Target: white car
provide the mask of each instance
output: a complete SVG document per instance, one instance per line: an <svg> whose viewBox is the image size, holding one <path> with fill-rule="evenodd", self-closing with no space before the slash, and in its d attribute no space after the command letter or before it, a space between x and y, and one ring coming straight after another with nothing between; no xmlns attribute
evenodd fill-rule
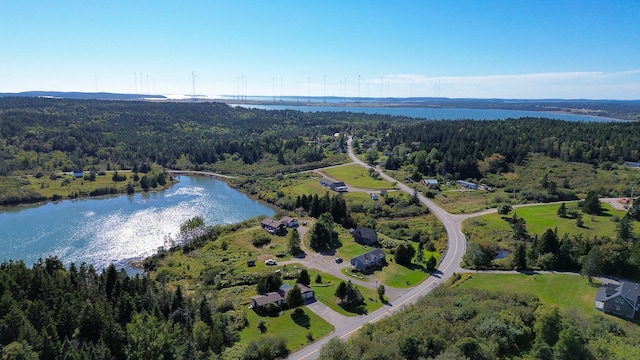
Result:
<svg viewBox="0 0 640 360"><path fill-rule="evenodd" d="M265 261L265 265L271 265L269 266L276 265L277 265L277 262L273 259L269 259Z"/></svg>

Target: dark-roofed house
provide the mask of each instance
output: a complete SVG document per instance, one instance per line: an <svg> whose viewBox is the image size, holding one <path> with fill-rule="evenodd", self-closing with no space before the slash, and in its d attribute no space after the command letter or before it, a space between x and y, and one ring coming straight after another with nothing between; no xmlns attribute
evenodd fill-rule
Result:
<svg viewBox="0 0 640 360"><path fill-rule="evenodd" d="M345 183L341 181L334 181L327 179L322 179L319 184L326 188L328 188L334 191L339 192L345 192L349 191Z"/></svg>
<svg viewBox="0 0 640 360"><path fill-rule="evenodd" d="M372 245L377 244L378 240L377 234L375 230L366 227L362 227L358 226L352 234L356 242L365 245Z"/></svg>
<svg viewBox="0 0 640 360"><path fill-rule="evenodd" d="M631 319L635 319L637 315L640 305L640 282L620 281L620 284L607 284L599 288L595 300L595 308L602 311Z"/></svg>
<svg viewBox="0 0 640 360"><path fill-rule="evenodd" d="M290 228L294 228L298 226L299 225L297 220L293 218L286 216L280 219L280 223L285 226Z"/></svg>
<svg viewBox="0 0 640 360"><path fill-rule="evenodd" d="M280 307L286 306L286 299L288 292L293 288L289 285L284 283L277 292L271 292L266 294L260 295L255 296L251 298L252 309L256 311L264 310L269 303L273 303ZM297 282L297 285L301 291L303 300L306 302L309 300L314 299L314 291L307 286Z"/></svg>
<svg viewBox="0 0 640 360"><path fill-rule="evenodd" d="M276 234L281 232L286 231L286 225L284 225L281 221L277 221L270 218L265 218L261 223L262 228L263 228L268 232L272 234Z"/></svg>
<svg viewBox="0 0 640 360"><path fill-rule="evenodd" d="M386 254L381 249L377 248L366 253L351 259L350 264L365 273L369 272L374 269L383 266L386 262Z"/></svg>

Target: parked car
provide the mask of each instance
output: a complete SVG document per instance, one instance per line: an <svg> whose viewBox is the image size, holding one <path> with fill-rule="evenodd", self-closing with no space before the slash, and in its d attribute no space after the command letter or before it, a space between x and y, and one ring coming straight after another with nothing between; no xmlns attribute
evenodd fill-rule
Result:
<svg viewBox="0 0 640 360"><path fill-rule="evenodd" d="M335 259L335 262L338 263L338 264L343 262L343 259L339 257Z"/></svg>
<svg viewBox="0 0 640 360"><path fill-rule="evenodd" d="M268 266L277 265L277 262L273 259L269 259L265 261L265 265L270 265Z"/></svg>

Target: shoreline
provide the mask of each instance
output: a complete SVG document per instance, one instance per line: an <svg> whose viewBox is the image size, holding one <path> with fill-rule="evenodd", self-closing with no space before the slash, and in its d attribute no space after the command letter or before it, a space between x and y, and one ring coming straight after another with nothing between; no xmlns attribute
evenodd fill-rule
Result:
<svg viewBox="0 0 640 360"><path fill-rule="evenodd" d="M55 200L48 198L45 200L33 202L22 202L14 204L4 205L0 205L0 213L6 211L10 208L15 207L20 207L39 206L44 205L50 203L57 203L65 201L69 201L89 199L96 199L119 196L125 195L128 196L132 196L136 194L145 193L153 193L170 189L174 185L180 181L175 180L169 183L161 187L159 186L152 190L146 191L142 190L140 191L136 191L132 194L129 194L125 191L112 194L106 194L93 196L89 195L70 198L68 197Z"/></svg>
<svg viewBox="0 0 640 360"><path fill-rule="evenodd" d="M408 109L454 109L477 110L527 111L543 114L555 114L581 116L612 122L636 122L640 120L627 118L606 116L607 114L600 115L595 110L591 112L571 111L580 109L565 108L553 109L541 109L494 107L475 107L453 106L446 106L435 104L425 104L412 102L400 103L356 102L325 103L313 102L295 102L289 101L275 102L267 101L247 100L243 102L241 101L221 101L229 106L249 107L254 106L280 106L287 107L289 106L315 108L327 107L344 108L356 108L397 109L405 108Z"/></svg>

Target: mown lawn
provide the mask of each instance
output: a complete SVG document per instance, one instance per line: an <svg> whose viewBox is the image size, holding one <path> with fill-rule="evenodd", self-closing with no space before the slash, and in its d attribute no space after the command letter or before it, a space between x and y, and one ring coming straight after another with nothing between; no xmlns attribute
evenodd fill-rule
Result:
<svg viewBox="0 0 640 360"><path fill-rule="evenodd" d="M329 190L325 187L321 186L319 182L321 178L317 177L318 178L312 178L302 181L295 185L284 188L281 190L290 196L293 197L312 194L324 195Z"/></svg>
<svg viewBox="0 0 640 360"><path fill-rule="evenodd" d="M621 219L626 213L626 211L616 210L606 203L602 203L603 213L597 216L582 214L578 207L576 202L571 203L564 203L569 211L575 210L581 213L584 224L582 228L577 227L575 219L564 219L557 216L558 204L535 206L522 207L515 210L519 216L523 217L527 222L527 227L531 233L541 234L549 228L553 229L557 226L559 235L566 233L572 235L576 235L580 233L593 237L594 235L615 237L618 223L616 220ZM636 227L638 222L633 222Z"/></svg>
<svg viewBox="0 0 640 360"><path fill-rule="evenodd" d="M612 238L616 236L617 220L625 216L625 211L616 210L606 203L601 203L604 210L603 215L593 216L581 213L584 224L584 227L577 227L575 219L567 218L561 218L556 214L560 204L552 204L521 207L514 210L518 217L525 219L528 232L532 235L541 235L548 229L556 230L561 238L566 233L572 236L581 234L586 237L592 238L596 236L600 237L607 236ZM504 215L495 214L482 215L479 219L473 218L467 219L464 224L465 231L471 231L474 237L489 238L494 238L499 234L511 234L510 225L503 219ZM565 203L569 211L577 209L577 203ZM640 231L640 225L634 221L635 232ZM512 218L513 212L507 215Z"/></svg>
<svg viewBox="0 0 640 360"><path fill-rule="evenodd" d="M537 274L533 275L515 274L485 274L479 273L473 275L458 286L465 288L478 288L487 290L534 294L546 305L557 305L563 312L575 307L586 314L603 314L594 308L594 300L599 286L589 284L587 278L578 275L560 274Z"/></svg>
<svg viewBox="0 0 640 360"><path fill-rule="evenodd" d="M382 179L377 180L369 176L368 170L358 165L349 165L321 170L330 176L344 182L349 185L360 188L377 190L390 189L394 188L394 184Z"/></svg>
<svg viewBox="0 0 640 360"><path fill-rule="evenodd" d="M308 271L312 281L310 287L314 290L316 299L329 307L333 310L345 316L355 316L360 314L353 309L346 309L340 306L338 297L337 299L334 295L338 284L344 280L338 278L332 275L318 271L310 268ZM380 308L382 304L378 299L377 293L375 290L353 284L359 289L365 300L366 313L372 312ZM315 279L318 273L322 278L322 283L320 284L315 283Z"/></svg>
<svg viewBox="0 0 640 360"><path fill-rule="evenodd" d="M342 246L337 249L336 257L342 257L347 263L350 259L365 253L376 248L374 247L368 246L357 243L349 234L341 237L342 242Z"/></svg>
<svg viewBox="0 0 640 360"><path fill-rule="evenodd" d="M287 339L287 346L289 350L295 351L311 343L306 337L310 333L314 341L323 337L333 331L333 326L314 313L303 306L304 314L300 317L295 317L292 310L285 310L281 316L262 316L266 321L266 331L263 335L258 328L261 316L256 313L252 310L246 309L247 320L249 324L240 333L240 338L242 343L247 344L264 336L277 336Z"/></svg>
<svg viewBox="0 0 640 360"><path fill-rule="evenodd" d="M398 288L407 288L416 286L431 275L423 269L423 267L415 265L408 267L403 265L399 265L388 256L387 255L388 265L384 267L382 271L377 271L373 274L377 280L387 286Z"/></svg>

